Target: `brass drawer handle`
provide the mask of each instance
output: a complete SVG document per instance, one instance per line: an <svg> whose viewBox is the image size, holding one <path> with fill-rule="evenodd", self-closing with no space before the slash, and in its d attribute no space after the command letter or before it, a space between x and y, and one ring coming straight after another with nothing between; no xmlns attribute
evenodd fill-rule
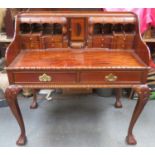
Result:
<svg viewBox="0 0 155 155"><path fill-rule="evenodd" d="M44 73L44 74L39 76L39 81L44 82L48 82L52 81L52 77Z"/></svg>
<svg viewBox="0 0 155 155"><path fill-rule="evenodd" d="M118 77L114 75L111 73L109 75L105 76L105 79L110 82L112 82L116 81Z"/></svg>

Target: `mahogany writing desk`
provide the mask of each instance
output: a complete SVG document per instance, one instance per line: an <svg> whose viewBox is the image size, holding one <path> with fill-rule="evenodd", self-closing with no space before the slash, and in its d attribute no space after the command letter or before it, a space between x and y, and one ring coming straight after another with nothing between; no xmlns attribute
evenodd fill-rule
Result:
<svg viewBox="0 0 155 155"><path fill-rule="evenodd" d="M137 104L133 113L129 127L128 134L126 138L128 144L136 144L136 140L132 132L133 128L149 97L149 89L146 83L150 56L149 51L145 44L142 41L139 32L137 17L131 13L123 13L83 12L28 12L20 14L16 17L16 28L13 42L9 46L6 53L6 57L7 65L6 69L8 74L10 85L6 90L5 94L9 105L20 127L21 131L17 144L22 145L26 143L26 137L24 124L17 100L17 95L21 90L23 88L30 88L34 90L45 88L116 88L116 107L121 107L120 96L120 88L133 88L138 93L139 97ZM34 100L32 106L32 108L36 107L36 96L34 93Z"/></svg>

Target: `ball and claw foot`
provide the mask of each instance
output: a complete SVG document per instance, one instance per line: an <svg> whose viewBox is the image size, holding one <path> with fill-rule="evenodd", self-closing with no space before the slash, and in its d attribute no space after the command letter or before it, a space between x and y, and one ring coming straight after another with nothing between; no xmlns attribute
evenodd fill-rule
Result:
<svg viewBox="0 0 155 155"><path fill-rule="evenodd" d="M122 104L120 99L121 97L121 93L122 89L118 88L119 89L115 89L116 98L115 107L116 108L122 108Z"/></svg>
<svg viewBox="0 0 155 155"><path fill-rule="evenodd" d="M137 142L134 136L131 134L132 135L128 135L126 138L126 140L127 144L132 145L136 145L137 143Z"/></svg>
<svg viewBox="0 0 155 155"><path fill-rule="evenodd" d="M20 146L25 145L27 140L25 135L20 135L20 136L17 141L16 144Z"/></svg>
<svg viewBox="0 0 155 155"><path fill-rule="evenodd" d="M30 106L30 109L37 109L38 105L37 102L33 102Z"/></svg>
<svg viewBox="0 0 155 155"><path fill-rule="evenodd" d="M122 108L123 107L121 102L120 101L116 101L115 104L115 108Z"/></svg>
<svg viewBox="0 0 155 155"><path fill-rule="evenodd" d="M38 107L37 98L37 92L34 88L33 90L33 100L31 106L30 104L30 109L36 109Z"/></svg>

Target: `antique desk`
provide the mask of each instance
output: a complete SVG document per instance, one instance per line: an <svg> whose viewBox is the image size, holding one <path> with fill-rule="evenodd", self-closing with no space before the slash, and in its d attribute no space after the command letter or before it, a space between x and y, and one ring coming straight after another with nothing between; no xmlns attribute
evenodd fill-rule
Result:
<svg viewBox="0 0 155 155"><path fill-rule="evenodd" d="M149 97L149 89L146 83L150 54L148 49L142 40L139 31L138 20L135 14L129 13L123 13L85 12L71 12L29 12L19 14L16 18L14 39L8 48L6 54L7 67L6 68L10 85L6 90L5 95L9 105L20 127L21 131L20 135L17 141L17 145L23 145L26 141L25 129L23 120L17 100L17 94L24 88L30 88L34 90L46 88L116 88L116 107L121 107L120 96L120 92L121 88L133 88L138 93L139 98L131 119L126 140L128 144L136 144L136 140L132 132L133 128ZM34 99L31 108L35 108L37 106L35 92L34 94Z"/></svg>

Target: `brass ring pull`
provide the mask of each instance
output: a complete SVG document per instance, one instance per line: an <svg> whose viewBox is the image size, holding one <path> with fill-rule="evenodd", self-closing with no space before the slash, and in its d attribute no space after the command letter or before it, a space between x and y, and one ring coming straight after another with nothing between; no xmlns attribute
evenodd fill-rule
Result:
<svg viewBox="0 0 155 155"><path fill-rule="evenodd" d="M105 76L106 81L112 82L116 81L118 77L114 75L111 73L109 75Z"/></svg>
<svg viewBox="0 0 155 155"><path fill-rule="evenodd" d="M39 81L44 82L48 82L52 81L52 77L44 73L45 74L40 75L39 77Z"/></svg>

